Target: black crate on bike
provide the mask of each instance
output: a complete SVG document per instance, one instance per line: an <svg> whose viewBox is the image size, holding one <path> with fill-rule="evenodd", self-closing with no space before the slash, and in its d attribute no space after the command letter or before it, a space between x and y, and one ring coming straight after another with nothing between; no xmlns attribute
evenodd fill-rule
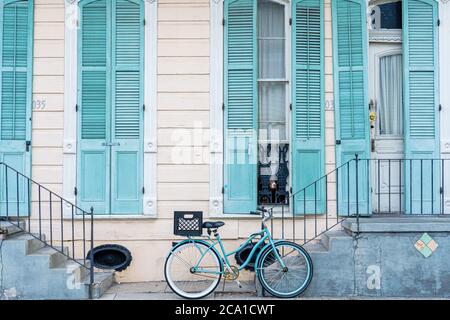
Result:
<svg viewBox="0 0 450 320"><path fill-rule="evenodd" d="M180 236L202 236L203 212L174 211L174 234Z"/></svg>

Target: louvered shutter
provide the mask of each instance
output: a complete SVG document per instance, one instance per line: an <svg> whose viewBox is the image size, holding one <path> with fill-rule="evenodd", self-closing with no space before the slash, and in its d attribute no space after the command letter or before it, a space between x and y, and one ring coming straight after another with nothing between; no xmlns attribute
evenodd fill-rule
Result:
<svg viewBox="0 0 450 320"><path fill-rule="evenodd" d="M114 85L113 90L112 113L112 132L115 145L111 148L112 156L111 181L112 185L111 204L113 213L132 213L136 214L142 212L141 200L143 181L143 158L142 153L143 143L142 139L143 113L143 65L144 57L143 53L144 29L144 2L137 0L117 0L113 5L113 30L114 48L112 72Z"/></svg>
<svg viewBox="0 0 450 320"><path fill-rule="evenodd" d="M354 158L357 153L361 159L370 157L369 148L369 133L367 77L367 38L366 15L366 0L332 0L333 20L333 42L335 113L336 129L336 153L337 165L339 166ZM359 165L358 184L358 201L356 197L356 185L355 162L352 162L348 171L346 167L340 170L338 189L339 213L344 215L356 213L358 204L359 213L370 213L368 202L368 167L363 165Z"/></svg>
<svg viewBox="0 0 450 320"><path fill-rule="evenodd" d="M257 199L257 118L257 53L256 32L257 0L235 0L224 2L225 30L225 74L224 78L225 84L225 133L224 194L224 212L229 213L247 213L256 209Z"/></svg>
<svg viewBox="0 0 450 320"><path fill-rule="evenodd" d="M32 153L26 147L27 141L31 140L31 119L32 57L33 35L33 1L0 1L0 160L26 176L30 176L31 166L30 158ZM28 215L28 197L23 179L19 179L19 215ZM6 215L5 171L1 171L0 176L0 216ZM17 188L16 178L10 170L8 176L9 201L16 203L17 199L16 186ZM17 215L17 206L9 207L9 215Z"/></svg>
<svg viewBox="0 0 450 320"><path fill-rule="evenodd" d="M293 66L293 140L293 193L297 192L310 185L307 189L295 195L295 213L321 213L324 209L324 180L313 183L323 176L325 160L324 153L324 64L323 37L323 2L319 0L298 0L293 7L293 23L292 32L294 61Z"/></svg>
<svg viewBox="0 0 450 320"><path fill-rule="evenodd" d="M110 151L106 144L111 140L109 131L110 125L108 114L111 107L109 98L110 92L110 87L108 79L110 75L110 69L107 62L110 51L111 28L108 22L108 15L110 11L110 1L106 0L82 1L80 7L79 56L79 119L80 126L79 137L78 186L79 191L78 204L87 211L92 206L97 214L109 212L109 179Z"/></svg>
<svg viewBox="0 0 450 320"><path fill-rule="evenodd" d="M403 2L403 39L405 74L404 78L405 114L405 156L409 159L424 159L439 158L439 128L438 67L437 38L438 2L431 0L409 0ZM406 210L410 213L437 213L439 209L439 162L435 161L432 169L430 160L406 162L405 178ZM411 167L412 174L408 175Z"/></svg>

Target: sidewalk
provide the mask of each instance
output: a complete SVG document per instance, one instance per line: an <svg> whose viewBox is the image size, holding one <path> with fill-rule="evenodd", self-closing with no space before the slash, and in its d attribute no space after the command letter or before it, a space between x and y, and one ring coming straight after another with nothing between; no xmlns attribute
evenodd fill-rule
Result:
<svg viewBox="0 0 450 320"><path fill-rule="evenodd" d="M183 300L182 298L173 293L166 283L162 281L160 282L146 282L132 283L114 284L99 300ZM240 300L267 299L273 299L257 297L254 282L241 282L243 287L239 288L235 282L226 282L225 287L222 280L214 293L203 299L212 300L216 299L219 300L236 299Z"/></svg>
<svg viewBox="0 0 450 320"><path fill-rule="evenodd" d="M147 282L131 283L115 284L98 300L184 300L172 292L165 282L160 282ZM255 284L252 280L251 282L242 282L243 288L239 288L235 282L226 282L225 287L223 286L223 282L221 282L214 293L201 300L272 300L278 298L268 297L258 297L256 294ZM374 300L381 299L378 297L319 297L307 298L300 296L296 300ZM408 297L407 300L448 300L443 298L412 298ZM399 297L392 297L388 298L382 298L386 300L402 300L405 298Z"/></svg>

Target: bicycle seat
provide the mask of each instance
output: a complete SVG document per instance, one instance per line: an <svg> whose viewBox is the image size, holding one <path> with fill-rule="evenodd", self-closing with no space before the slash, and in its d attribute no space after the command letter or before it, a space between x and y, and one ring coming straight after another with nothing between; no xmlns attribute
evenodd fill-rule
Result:
<svg viewBox="0 0 450 320"><path fill-rule="evenodd" d="M203 223L203 228L212 229L217 229L225 225L225 223L221 221L208 221Z"/></svg>

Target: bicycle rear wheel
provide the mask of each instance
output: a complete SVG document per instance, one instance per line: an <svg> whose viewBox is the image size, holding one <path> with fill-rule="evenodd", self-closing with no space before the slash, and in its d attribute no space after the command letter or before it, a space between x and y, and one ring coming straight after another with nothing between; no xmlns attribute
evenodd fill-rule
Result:
<svg viewBox="0 0 450 320"><path fill-rule="evenodd" d="M198 299L206 296L213 292L219 283L221 278L223 268L218 255L214 249L210 249L207 245L201 242L194 241L178 244L172 251L166 260L165 267L165 278L170 288L178 295L184 298L191 299Z"/></svg>
<svg viewBox="0 0 450 320"><path fill-rule="evenodd" d="M261 254L257 267L259 280L264 289L274 296L281 298L292 298L297 296L303 292L309 285L311 281L313 273L313 267L311 258L304 248L295 243L287 241L283 241L275 243L275 251L271 245L265 249ZM284 269L277 256L283 261L285 267Z"/></svg>

